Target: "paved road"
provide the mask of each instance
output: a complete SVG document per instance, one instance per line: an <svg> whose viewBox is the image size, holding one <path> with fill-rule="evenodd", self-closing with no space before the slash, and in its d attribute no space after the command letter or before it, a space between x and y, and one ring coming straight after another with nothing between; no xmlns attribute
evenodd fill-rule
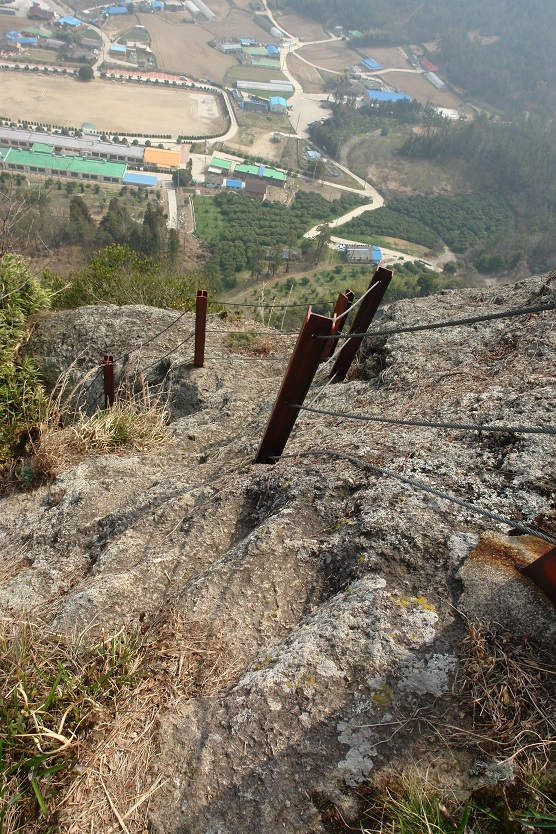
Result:
<svg viewBox="0 0 556 834"><path fill-rule="evenodd" d="M238 125L234 110L229 98L227 91L222 90L222 97L228 111L230 119L230 127L226 134L212 139L207 139L207 144L211 145L217 142L224 142L232 138L238 130Z"/></svg>
<svg viewBox="0 0 556 834"><path fill-rule="evenodd" d="M177 197L175 185L171 179L163 181L162 183L167 192L168 200L168 217L167 224L168 228L172 228L178 231L178 218Z"/></svg>
<svg viewBox="0 0 556 834"><path fill-rule="evenodd" d="M371 203L357 207L338 218L329 222L330 228L336 228L348 222L353 218L367 211L375 209L377 207L372 203ZM320 224L318 224L304 234L304 238L313 238L317 236Z"/></svg>

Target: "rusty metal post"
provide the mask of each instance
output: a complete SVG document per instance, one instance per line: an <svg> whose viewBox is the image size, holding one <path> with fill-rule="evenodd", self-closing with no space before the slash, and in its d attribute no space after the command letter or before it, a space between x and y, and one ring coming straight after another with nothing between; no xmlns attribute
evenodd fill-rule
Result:
<svg viewBox="0 0 556 834"><path fill-rule="evenodd" d="M393 276L393 271L380 266L376 271L369 286L376 284L375 288L364 298L359 307L350 329L348 333L362 333L366 332L375 314ZM345 378L352 363L361 346L362 339L351 339L347 338L341 350L338 354L330 375L338 382Z"/></svg>
<svg viewBox="0 0 556 834"><path fill-rule="evenodd" d="M104 393L104 408L113 407L115 396L114 373L114 357L110 354L105 354L103 360L103 371Z"/></svg>
<svg viewBox="0 0 556 834"><path fill-rule="evenodd" d="M194 360L194 367L202 368L204 364L206 329L206 320L208 296L207 291L199 290L196 297L195 337Z"/></svg>
<svg viewBox="0 0 556 834"><path fill-rule="evenodd" d="M550 599L555 606L556 604L556 548L553 548L537 559L525 567L521 568L521 572L528 576L546 595Z"/></svg>
<svg viewBox="0 0 556 834"><path fill-rule="evenodd" d="M310 308L299 335L281 386L254 462L272 464L282 454L299 413L298 408L292 408L290 404L303 404L305 398L318 368L323 350L328 342L315 336L326 337L331 334L333 319L312 313Z"/></svg>
<svg viewBox="0 0 556 834"><path fill-rule="evenodd" d="M350 306L354 299L354 294L351 290L347 290L339 295L333 313L333 320L332 335L342 331L346 321L346 317L342 315ZM325 361L333 355L337 347L338 340L330 339L326 344L323 354L321 358L321 362ZM341 315L343 318L336 318Z"/></svg>

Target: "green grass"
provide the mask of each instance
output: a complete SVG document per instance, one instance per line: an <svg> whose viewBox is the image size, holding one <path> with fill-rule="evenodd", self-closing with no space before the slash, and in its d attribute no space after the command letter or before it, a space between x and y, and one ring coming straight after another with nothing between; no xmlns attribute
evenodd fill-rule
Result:
<svg viewBox="0 0 556 834"><path fill-rule="evenodd" d="M147 29L135 27L133 27L124 31L117 36L117 40L121 43L124 40L136 41L150 46L151 40L150 35Z"/></svg>
<svg viewBox="0 0 556 834"><path fill-rule="evenodd" d="M203 197L196 195L193 198L196 223L196 228L195 235L208 242L215 239L220 231L224 228L220 212L210 197Z"/></svg>
<svg viewBox="0 0 556 834"><path fill-rule="evenodd" d="M75 763L76 748L81 737L89 730L95 711L102 705L107 705L127 687L139 669L138 658L139 643L134 635L126 636L122 633L88 644L80 638L74 640L53 633L39 624L6 621L0 625L0 689L3 693L0 708L0 833L22 831L20 827L36 817L48 819L61 782Z"/></svg>
<svg viewBox="0 0 556 834"><path fill-rule="evenodd" d="M255 338L255 334L244 332L240 332L238 333L230 333L227 337L227 346L231 349L238 348L246 348L251 346Z"/></svg>
<svg viewBox="0 0 556 834"><path fill-rule="evenodd" d="M457 801L450 792L438 790L419 774L410 772L380 789L367 788L367 808L357 827L349 826L334 831L359 831L363 834L516 834L523 831L556 831L556 782L554 775L537 771L517 775L514 781L501 780L498 784L477 789L464 801Z"/></svg>
<svg viewBox="0 0 556 834"><path fill-rule="evenodd" d="M286 115L276 113L264 115L259 113L245 112L241 117L243 125L248 128L258 129L266 134L271 130L287 132L291 133L294 132L289 119Z"/></svg>
<svg viewBox="0 0 556 834"><path fill-rule="evenodd" d="M227 70L226 77L227 81L232 82L239 80L266 82L273 80L279 80L288 81L285 75L278 69L274 69L261 67L234 65Z"/></svg>

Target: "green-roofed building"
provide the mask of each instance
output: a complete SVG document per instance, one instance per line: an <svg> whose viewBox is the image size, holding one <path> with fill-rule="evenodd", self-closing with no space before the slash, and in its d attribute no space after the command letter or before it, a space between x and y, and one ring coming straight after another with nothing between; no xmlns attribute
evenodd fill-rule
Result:
<svg viewBox="0 0 556 834"><path fill-rule="evenodd" d="M54 147L49 145L42 143L37 142L32 145L32 151L35 153L46 153L50 154L54 152Z"/></svg>
<svg viewBox="0 0 556 834"><path fill-rule="evenodd" d="M283 186L287 180L287 175L282 171L272 168L266 167L265 165L263 176L263 178L272 180L274 184L278 184Z"/></svg>
<svg viewBox="0 0 556 834"><path fill-rule="evenodd" d="M234 171L235 175L241 174L245 175L258 176L259 174L260 166L251 164L240 164L236 165Z"/></svg>
<svg viewBox="0 0 556 834"><path fill-rule="evenodd" d="M126 163L114 162L106 160L54 154L48 145L48 152L10 148L0 163L2 169L32 174L50 175L55 174L75 179L117 183L121 181L127 169Z"/></svg>
<svg viewBox="0 0 556 834"><path fill-rule="evenodd" d="M244 46L243 51L248 54L255 56L267 56L268 53L265 47L251 47L245 48Z"/></svg>
<svg viewBox="0 0 556 834"><path fill-rule="evenodd" d="M232 164L232 160L222 159L213 157L210 163L210 167L217 168L228 171L231 169Z"/></svg>
<svg viewBox="0 0 556 834"><path fill-rule="evenodd" d="M259 180L267 180L271 185L283 187L287 181L287 175L283 172L273 168L262 165L250 164L240 164L235 166L234 172L234 176L244 180L255 178Z"/></svg>
<svg viewBox="0 0 556 834"><path fill-rule="evenodd" d="M35 37L50 38L52 37L52 32L47 29L36 27L27 27L29 28L21 29L21 34Z"/></svg>

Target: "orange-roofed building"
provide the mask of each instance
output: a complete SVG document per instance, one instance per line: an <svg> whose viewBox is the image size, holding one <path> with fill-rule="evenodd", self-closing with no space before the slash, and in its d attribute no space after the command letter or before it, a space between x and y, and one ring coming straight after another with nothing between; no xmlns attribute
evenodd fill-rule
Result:
<svg viewBox="0 0 556 834"><path fill-rule="evenodd" d="M180 151L175 151L150 147L146 147L144 154L144 162L150 164L165 168L179 168L180 166L181 155Z"/></svg>

